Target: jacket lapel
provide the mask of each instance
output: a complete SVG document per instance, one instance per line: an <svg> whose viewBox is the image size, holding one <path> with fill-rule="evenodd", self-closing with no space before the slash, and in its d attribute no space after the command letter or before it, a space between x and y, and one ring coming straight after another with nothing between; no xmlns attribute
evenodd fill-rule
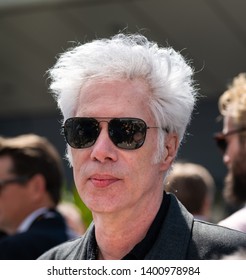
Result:
<svg viewBox="0 0 246 280"><path fill-rule="evenodd" d="M170 204L168 212L164 222L163 223L160 233L155 243L149 253L147 254L145 259L154 260L181 260L186 258L186 256L191 236L194 218L176 198L173 194L167 194L171 196Z"/></svg>

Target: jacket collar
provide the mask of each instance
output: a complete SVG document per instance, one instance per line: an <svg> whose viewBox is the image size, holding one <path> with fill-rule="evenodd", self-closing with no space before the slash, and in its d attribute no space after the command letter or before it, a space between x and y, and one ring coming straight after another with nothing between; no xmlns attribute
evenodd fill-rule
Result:
<svg viewBox="0 0 246 280"><path fill-rule="evenodd" d="M148 254L146 255L145 259L152 260L179 260L186 259L186 256L189 245L189 242L191 238L192 228L194 220L193 216L189 213L183 205L179 202L175 196L171 194L166 194L170 196L170 204L165 220L162 225L159 235L156 240ZM93 221L84 236L83 242L84 246L76 253L76 259L96 259L97 247L95 236L95 227Z"/></svg>
<svg viewBox="0 0 246 280"><path fill-rule="evenodd" d="M169 209L165 220L163 224L159 235L155 243L150 251L146 256L145 259L154 260L181 260L186 258L186 256L191 236L192 229L194 218L186 209L177 199L173 194L169 194L171 197Z"/></svg>

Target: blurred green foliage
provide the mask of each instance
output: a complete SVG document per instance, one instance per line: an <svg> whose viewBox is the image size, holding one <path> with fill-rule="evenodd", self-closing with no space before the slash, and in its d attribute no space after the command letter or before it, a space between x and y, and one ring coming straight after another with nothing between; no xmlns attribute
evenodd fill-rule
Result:
<svg viewBox="0 0 246 280"><path fill-rule="evenodd" d="M69 188L66 186L63 187L62 196L62 201L73 203L79 208L81 214L81 218L87 228L92 221L92 216L91 212L84 203L81 199L79 195L75 186L73 186Z"/></svg>

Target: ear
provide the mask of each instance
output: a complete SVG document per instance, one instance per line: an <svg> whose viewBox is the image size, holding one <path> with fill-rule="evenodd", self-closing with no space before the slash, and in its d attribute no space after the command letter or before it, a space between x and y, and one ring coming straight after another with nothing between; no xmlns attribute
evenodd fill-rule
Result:
<svg viewBox="0 0 246 280"><path fill-rule="evenodd" d="M162 162L162 170L166 171L167 170L169 169L176 156L179 144L179 139L177 133L170 133L166 135L165 140L165 147L164 154Z"/></svg>
<svg viewBox="0 0 246 280"><path fill-rule="evenodd" d="M46 191L46 182L44 176L40 174L35 174L28 182L28 187L30 192L30 196L33 201L41 200L39 199L43 197L43 196Z"/></svg>
<svg viewBox="0 0 246 280"><path fill-rule="evenodd" d="M207 195L204 200L203 203L202 207L201 208L201 213L198 213L204 216L209 220L210 219L211 209L211 198Z"/></svg>

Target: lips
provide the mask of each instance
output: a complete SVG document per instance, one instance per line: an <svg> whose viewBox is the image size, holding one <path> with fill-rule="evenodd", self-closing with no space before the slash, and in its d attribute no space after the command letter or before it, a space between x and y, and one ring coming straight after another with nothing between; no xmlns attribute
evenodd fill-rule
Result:
<svg viewBox="0 0 246 280"><path fill-rule="evenodd" d="M104 188L107 187L116 182L120 180L119 179L110 175L100 175L96 174L98 175L94 175L90 177L90 180L92 184L96 187L100 188Z"/></svg>

